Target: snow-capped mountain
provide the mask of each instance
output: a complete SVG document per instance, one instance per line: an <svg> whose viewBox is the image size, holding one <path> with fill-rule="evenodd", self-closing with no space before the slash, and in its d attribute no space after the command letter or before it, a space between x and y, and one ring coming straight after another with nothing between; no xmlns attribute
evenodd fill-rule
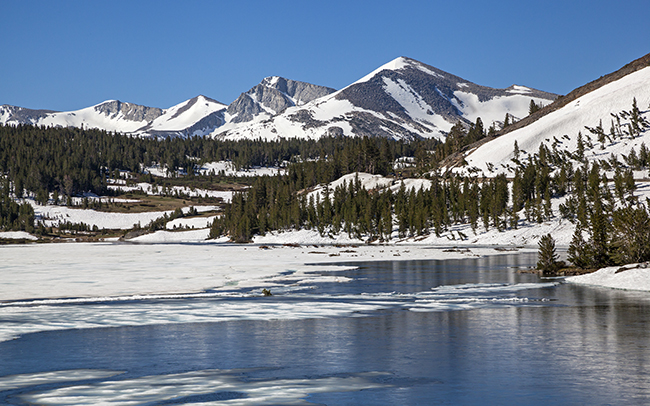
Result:
<svg viewBox="0 0 650 406"><path fill-rule="evenodd" d="M227 106L217 101L201 95L162 111L160 115L149 121L143 126L132 132L134 135L166 137L173 136L204 136L210 133L225 123L224 114Z"/></svg>
<svg viewBox="0 0 650 406"><path fill-rule="evenodd" d="M139 136L211 136L224 139L259 138L267 139L288 138L318 138L328 135L363 136L376 136L400 139L412 139L422 137L443 137L458 120L468 124L481 117L485 127L495 124L498 128L508 112L515 120L527 115L531 99L538 104L549 104L557 95L519 86L512 86L506 89L495 89L478 85L412 59L400 57L382 66L361 79L338 91L330 88L287 79L278 76L268 77L227 106L204 96L199 96L167 109L149 107L112 100L80 110L68 112L55 112L44 110L33 110L6 105L0 107L0 124L26 124L96 128Z"/></svg>
<svg viewBox="0 0 650 406"><path fill-rule="evenodd" d="M4 105L0 109L0 119L3 124L29 124L51 126L94 128L104 129L108 131L127 132L132 132L136 130L162 114L162 109L141 106L130 103L125 103L115 100L111 100L89 107L75 111L67 112L55 112L43 110L31 110L18 107Z"/></svg>
<svg viewBox="0 0 650 406"><path fill-rule="evenodd" d="M262 82L240 96L228 106L207 97L201 95L166 109L149 107L113 100L104 102L94 106L71 112L58 112L46 110L34 110L7 105L0 106L0 123L9 125L22 124L87 128L96 128L140 136L155 136L159 137L180 136L205 136L216 131L223 131L246 123L263 121L283 112L289 107L302 105L317 98L333 93L335 89L287 79L278 76L265 78Z"/></svg>
<svg viewBox="0 0 650 406"><path fill-rule="evenodd" d="M486 128L494 123L499 127L507 112L515 119L527 116L531 100L538 104L549 104L557 95L515 85L505 89L495 89L478 85L412 59L400 57L384 65L357 81L339 91L314 100L302 106L287 107L285 111L264 121L257 121L247 125L217 130L213 135L228 139L251 138L273 139L279 137L317 138L327 135L368 136L379 136L395 138L443 137L459 119L468 124L480 116Z"/></svg>
<svg viewBox="0 0 650 406"><path fill-rule="evenodd" d="M590 160L606 159L612 155L628 155L633 148L638 152L642 143L650 148L650 129L635 136L625 135L630 120L621 111L631 111L634 98L642 116L650 123L650 53L626 66L620 70L579 88L553 103L535 121L530 120L522 126L482 145L465 156L469 168L474 167L480 170L488 176L503 172L512 173L515 167L513 161L515 140L520 151L520 160L538 152L540 146L543 142L549 149L563 150L572 152L576 150L580 133L586 146L586 158ZM605 135L620 130L619 136L608 136L603 143L587 127L594 129L601 125Z"/></svg>
<svg viewBox="0 0 650 406"><path fill-rule="evenodd" d="M37 124L39 120L47 116L48 114L55 113L55 111L47 110L36 110L20 107L8 105L0 105L0 123L5 124Z"/></svg>
<svg viewBox="0 0 650 406"><path fill-rule="evenodd" d="M189 100L167 109L150 107L114 100L106 101L97 105L74 111L66 112L57 112L45 110L33 110L7 105L0 106L0 123L12 125L19 124L32 124L36 125L87 128L94 128L141 136L181 136L206 135L224 123L223 114L227 106L204 96L198 96Z"/></svg>

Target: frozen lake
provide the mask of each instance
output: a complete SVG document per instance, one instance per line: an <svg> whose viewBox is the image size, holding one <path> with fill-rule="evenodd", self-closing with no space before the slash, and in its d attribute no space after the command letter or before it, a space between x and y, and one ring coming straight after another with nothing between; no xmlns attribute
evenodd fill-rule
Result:
<svg viewBox="0 0 650 406"><path fill-rule="evenodd" d="M153 285L156 272L168 278L178 278L178 286L198 287L196 280L186 285L172 271L179 250L187 253L182 266L204 268L221 257L219 246L139 246L109 244L71 247L38 246L1 251L5 253L29 252L33 269L49 274L35 262L34 253L49 254L55 273L83 285L93 285L72 268L107 274L111 266L88 258L110 257L122 278L128 278L131 262L137 295L127 285L108 293L106 286L96 286L98 295L56 295L71 288L58 278L50 276L56 294L38 298L12 278L15 289L23 289L24 300L14 297L0 305L0 404L232 405L291 404L363 405L408 404L648 404L650 400L650 294L611 290L540 280L536 275L516 273L536 262L535 253L522 252L478 258L435 260L369 261L346 259L344 267L314 267L313 275L306 269L286 269L278 275L271 260L266 263L276 274L254 270L257 282L229 283L225 274L210 270L219 281L219 289L177 291L172 294L148 290L142 276ZM54 248L91 252L62 260L51 255ZM261 281L271 280L272 297L261 297ZM158 257L148 274L144 264ZM253 267L250 257L239 261ZM126 256L138 253L140 260Z"/></svg>

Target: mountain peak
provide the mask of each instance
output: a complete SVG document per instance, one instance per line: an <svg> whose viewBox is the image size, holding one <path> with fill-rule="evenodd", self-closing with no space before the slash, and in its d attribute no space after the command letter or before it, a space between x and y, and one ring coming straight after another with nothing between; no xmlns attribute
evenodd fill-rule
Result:
<svg viewBox="0 0 650 406"><path fill-rule="evenodd" d="M279 82L283 81L287 81L288 80L284 78L279 76L270 76L263 79L260 84L268 86L273 87L277 86Z"/></svg>
<svg viewBox="0 0 650 406"><path fill-rule="evenodd" d="M381 72L386 70L393 71L399 70L408 67L412 61L417 61L401 56L400 56L381 66L363 77L352 84L352 85L369 81L371 79L376 75Z"/></svg>

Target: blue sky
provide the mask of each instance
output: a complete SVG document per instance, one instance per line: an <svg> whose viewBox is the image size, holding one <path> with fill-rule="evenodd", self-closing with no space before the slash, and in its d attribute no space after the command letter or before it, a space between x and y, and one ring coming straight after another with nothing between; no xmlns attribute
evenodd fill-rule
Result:
<svg viewBox="0 0 650 406"><path fill-rule="evenodd" d="M517 1L343 1L105 1L21 1L3 1L0 28L0 104L59 110L75 110L112 99L166 108L202 93L227 104L267 76L276 75L340 89L396 57L408 56L478 84L498 88L518 84L562 94L612 71L650 52L650 3L646 0L590 1L575 0Z"/></svg>

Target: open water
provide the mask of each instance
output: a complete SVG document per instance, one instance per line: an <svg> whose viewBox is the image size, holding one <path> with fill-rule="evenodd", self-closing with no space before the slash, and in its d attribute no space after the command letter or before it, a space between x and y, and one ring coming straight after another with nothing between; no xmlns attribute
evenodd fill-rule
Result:
<svg viewBox="0 0 650 406"><path fill-rule="evenodd" d="M485 258L435 261L398 261L354 263L359 268L335 274L353 279L347 283L316 283L308 289L274 288L272 297L261 297L258 292L233 291L226 295L185 295L125 301L65 301L20 303L4 307L0 323L22 332L16 339L0 342L0 404L27 405L107 404L134 405L308 405L315 404L338 405L639 405L650 404L650 294L577 286L516 271L535 264L535 254L512 253ZM92 319L94 328L83 328Z"/></svg>

